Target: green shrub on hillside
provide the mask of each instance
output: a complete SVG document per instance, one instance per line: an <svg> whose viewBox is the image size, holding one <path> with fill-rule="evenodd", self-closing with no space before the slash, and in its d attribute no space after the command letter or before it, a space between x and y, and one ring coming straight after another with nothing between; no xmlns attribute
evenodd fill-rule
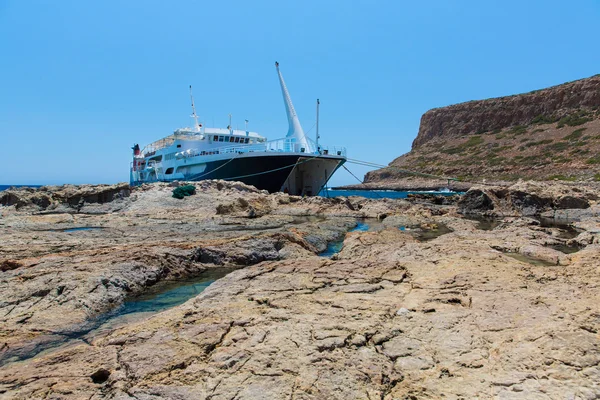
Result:
<svg viewBox="0 0 600 400"><path fill-rule="evenodd" d="M507 181L515 181L523 178L523 176L518 174L501 174L496 177L500 180Z"/></svg>
<svg viewBox="0 0 600 400"><path fill-rule="evenodd" d="M570 152L571 155L582 155L590 153L590 150L586 149L577 148Z"/></svg>
<svg viewBox="0 0 600 400"><path fill-rule="evenodd" d="M480 136L471 136L466 142L455 147L440 150L440 152L447 154L462 154L466 149L475 147L483 143L484 143L484 139Z"/></svg>
<svg viewBox="0 0 600 400"><path fill-rule="evenodd" d="M565 136L564 139L570 141L578 139L583 135L583 132L588 128L581 128L574 131L570 134Z"/></svg>
<svg viewBox="0 0 600 400"><path fill-rule="evenodd" d="M445 149L441 149L440 152L451 155L456 154L462 154L462 153L464 150L464 148L460 147L452 147Z"/></svg>
<svg viewBox="0 0 600 400"><path fill-rule="evenodd" d="M545 150L552 151L561 151L566 150L572 147L572 145L568 142L561 141L561 142L554 143L550 145L545 147Z"/></svg>
<svg viewBox="0 0 600 400"><path fill-rule="evenodd" d="M537 124L539 125L544 124L548 124L553 123L557 121L557 118L553 116L546 116L541 114L537 116L531 121L531 124Z"/></svg>
<svg viewBox="0 0 600 400"><path fill-rule="evenodd" d="M537 164L540 158L540 157L536 155L534 155L530 156L522 157L519 162L519 164L532 165L533 165Z"/></svg>
<svg viewBox="0 0 600 400"><path fill-rule="evenodd" d="M518 125L513 127L507 132L510 134L517 135L522 134L527 132L527 128L526 126Z"/></svg>
<svg viewBox="0 0 600 400"><path fill-rule="evenodd" d="M478 136L472 136L474 137L470 137L468 141L463 145L466 147L473 147L483 143L484 141L484 139Z"/></svg>
<svg viewBox="0 0 600 400"><path fill-rule="evenodd" d="M493 148L489 150L489 153L492 154L496 155L505 151L508 150L512 149L514 146L515 145L507 145L505 146L500 146L502 147L497 146L493 146Z"/></svg>
<svg viewBox="0 0 600 400"><path fill-rule="evenodd" d="M496 166L502 164L506 162L506 158L505 157L497 156L495 157L489 157L487 161L487 164L491 166Z"/></svg>
<svg viewBox="0 0 600 400"><path fill-rule="evenodd" d="M195 186L191 185L185 185L175 188L172 192L172 197L179 199L183 199L186 196L190 196L195 194L196 190Z"/></svg>
<svg viewBox="0 0 600 400"><path fill-rule="evenodd" d="M562 118L558 121L557 128L561 128L566 125L571 126L576 126L581 125L592 120L592 117L590 117L588 111L582 110L574 114L568 115Z"/></svg>
<svg viewBox="0 0 600 400"><path fill-rule="evenodd" d="M570 181L576 181L577 179L577 177L572 176L568 176L557 174L559 175L554 175L546 177L548 178L546 179L551 180Z"/></svg>
<svg viewBox="0 0 600 400"><path fill-rule="evenodd" d="M600 156L596 156L591 158L586 161L587 164L600 164Z"/></svg>
<svg viewBox="0 0 600 400"><path fill-rule="evenodd" d="M541 145L548 144L553 142L553 140L549 139L545 139L547 140L543 140L535 142L530 142L525 144L525 147L529 147Z"/></svg>
<svg viewBox="0 0 600 400"><path fill-rule="evenodd" d="M570 158L566 157L566 155L562 154L554 154L552 157L552 159L556 162L563 163L570 162L573 160Z"/></svg>
<svg viewBox="0 0 600 400"><path fill-rule="evenodd" d="M482 161L483 160L479 157L469 157L461 161L466 165L477 165L481 163Z"/></svg>

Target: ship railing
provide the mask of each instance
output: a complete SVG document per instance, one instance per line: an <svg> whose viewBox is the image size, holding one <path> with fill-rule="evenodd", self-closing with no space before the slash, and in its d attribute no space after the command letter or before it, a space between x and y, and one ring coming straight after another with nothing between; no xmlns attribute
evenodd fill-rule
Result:
<svg viewBox="0 0 600 400"><path fill-rule="evenodd" d="M307 149L302 147L291 138L285 138L249 145L238 145L221 147L214 149L220 154L234 153L263 152L308 152Z"/></svg>
<svg viewBox="0 0 600 400"><path fill-rule="evenodd" d="M147 145L142 149L141 153L146 157L153 155L159 150L170 146L174 143L175 139L175 135L171 135Z"/></svg>
<svg viewBox="0 0 600 400"><path fill-rule="evenodd" d="M329 146L323 145L309 138L306 138L310 146L314 149L314 154L333 155L342 156L346 157L347 152L345 147L339 146Z"/></svg>
<svg viewBox="0 0 600 400"><path fill-rule="evenodd" d="M224 154L230 154L234 155L247 153L260 152L299 153L303 153L315 155L319 154L324 155L334 155L346 157L346 148L339 146L328 146L318 145L313 141L309 139L307 146L297 142L294 138L284 138L271 141L249 145L243 145L213 148L209 150L190 149L178 154L177 159L186 158L186 159ZM152 165L148 164L147 166L154 166L155 168L160 166L156 161ZM130 168L133 173L133 163Z"/></svg>
<svg viewBox="0 0 600 400"><path fill-rule="evenodd" d="M323 146L314 144L311 149L311 143L306 147L292 139L286 138L257 144L232 146L214 148L207 150L189 149L183 152L177 154L176 158L186 158L186 159L224 154L239 154L257 152L301 153L314 154L346 156L346 148L338 146Z"/></svg>
<svg viewBox="0 0 600 400"><path fill-rule="evenodd" d="M278 152L297 153L318 154L346 156L346 148L339 146L326 146L318 145L313 141L309 139L308 142L308 146L297 142L295 138L283 138L259 144L238 146L222 147L215 149L219 154L234 153L234 154L252 152Z"/></svg>
<svg viewBox="0 0 600 400"><path fill-rule="evenodd" d="M324 147L320 147L320 154L329 155L336 155L346 157L347 152L345 147L337 146L322 146Z"/></svg>

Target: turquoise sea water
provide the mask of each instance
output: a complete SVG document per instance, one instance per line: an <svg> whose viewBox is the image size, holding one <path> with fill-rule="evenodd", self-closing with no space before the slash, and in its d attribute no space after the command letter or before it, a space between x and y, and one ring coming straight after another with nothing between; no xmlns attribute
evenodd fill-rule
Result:
<svg viewBox="0 0 600 400"><path fill-rule="evenodd" d="M375 190L339 190L327 189L322 191L318 194L323 197L358 196L377 199L378 198L398 198L400 199L405 198L410 194L423 194L446 195L453 195L458 193L446 190L436 191L397 191ZM32 187L39 187L43 185L0 185L0 191L6 190L10 187L21 187L25 186Z"/></svg>
<svg viewBox="0 0 600 400"><path fill-rule="evenodd" d="M161 283L156 287L146 291L143 295L129 299L124 303L123 307L118 310L119 315L135 313L159 312L178 305L198 295L202 292L215 281L221 278L234 270L222 267L204 272L200 277L179 280Z"/></svg>
<svg viewBox="0 0 600 400"><path fill-rule="evenodd" d="M61 231L67 233L75 232L91 230L93 230L104 229L101 227L74 227L76 228L65 229Z"/></svg>
<svg viewBox="0 0 600 400"><path fill-rule="evenodd" d="M42 185L0 185L0 191L6 190L7 189L11 187L25 187L25 186L34 188L44 186Z"/></svg>
<svg viewBox="0 0 600 400"><path fill-rule="evenodd" d="M410 194L422 194L441 195L448 196L462 193L459 193L447 190L433 191L402 191L380 190L342 190L324 189L318 194L323 197L358 196L375 199L380 198L384 198L401 199L406 198Z"/></svg>
<svg viewBox="0 0 600 400"><path fill-rule="evenodd" d="M7 352L0 354L0 366L10 362L28 359L37 355L74 342L83 341L87 342L98 336L106 334L121 326L150 316L154 314L179 305L203 292L211 284L234 270L230 268L216 268L205 271L194 278L190 278L160 282L154 286L147 289L143 295L129 298L118 308L91 321L86 326L79 329L69 330L48 335L48 341L42 342L30 348L13 352Z"/></svg>

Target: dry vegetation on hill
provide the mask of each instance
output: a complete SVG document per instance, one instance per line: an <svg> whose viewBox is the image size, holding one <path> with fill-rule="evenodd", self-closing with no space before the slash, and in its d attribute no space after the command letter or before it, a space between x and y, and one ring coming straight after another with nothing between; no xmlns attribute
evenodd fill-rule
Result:
<svg viewBox="0 0 600 400"><path fill-rule="evenodd" d="M399 172L398 168L468 180L479 180L483 179L511 181L519 179L552 180L591 180L600 181L600 74L593 77L521 95L465 103L431 110L423 115L419 134L413 143L413 149L393 161L388 168L366 174L365 181L372 184L402 180L410 176Z"/></svg>

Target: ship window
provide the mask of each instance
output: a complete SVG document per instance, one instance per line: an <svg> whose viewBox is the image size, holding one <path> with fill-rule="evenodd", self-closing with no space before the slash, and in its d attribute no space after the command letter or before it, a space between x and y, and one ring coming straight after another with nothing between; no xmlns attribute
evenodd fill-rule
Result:
<svg viewBox="0 0 600 400"><path fill-rule="evenodd" d="M229 139L229 142L234 142L234 138L232 135Z"/></svg>
<svg viewBox="0 0 600 400"><path fill-rule="evenodd" d="M239 137L235 137L235 143L239 143L240 138Z"/></svg>
<svg viewBox="0 0 600 400"><path fill-rule="evenodd" d="M249 138L245 138L245 142L246 144L249 143Z"/></svg>
<svg viewBox="0 0 600 400"><path fill-rule="evenodd" d="M165 172L165 174L172 174L174 170L174 168L173 167L169 167Z"/></svg>
<svg viewBox="0 0 600 400"><path fill-rule="evenodd" d="M218 141L218 135L215 135L213 139L213 141Z"/></svg>
<svg viewBox="0 0 600 400"><path fill-rule="evenodd" d="M181 144L179 144L178 143L177 148L181 148Z"/></svg>
<svg viewBox="0 0 600 400"><path fill-rule="evenodd" d="M223 142L224 141L224 137L223 136L219 136L219 142Z"/></svg>

